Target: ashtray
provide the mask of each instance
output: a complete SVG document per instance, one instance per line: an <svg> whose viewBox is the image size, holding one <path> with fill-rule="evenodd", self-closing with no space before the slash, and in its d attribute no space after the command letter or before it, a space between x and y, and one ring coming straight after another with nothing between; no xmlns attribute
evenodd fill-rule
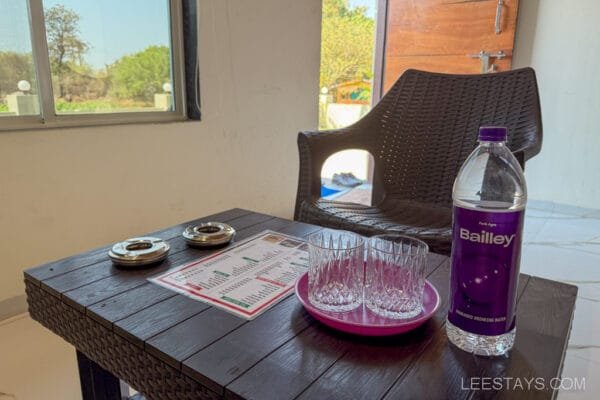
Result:
<svg viewBox="0 0 600 400"><path fill-rule="evenodd" d="M114 264L127 267L148 265L160 262L166 258L170 248L169 244L160 238L152 237L135 237L115 244L108 253Z"/></svg>
<svg viewBox="0 0 600 400"><path fill-rule="evenodd" d="M188 245L195 247L211 247L223 245L230 242L234 237L236 232L234 228L227 224L219 222L207 222L196 225L187 227L182 234Z"/></svg>

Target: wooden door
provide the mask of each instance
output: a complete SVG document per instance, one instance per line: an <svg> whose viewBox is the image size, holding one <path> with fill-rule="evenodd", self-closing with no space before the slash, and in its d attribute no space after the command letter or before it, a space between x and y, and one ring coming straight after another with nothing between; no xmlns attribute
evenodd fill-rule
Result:
<svg viewBox="0 0 600 400"><path fill-rule="evenodd" d="M380 44L380 69L383 73L380 81L383 85L383 93L388 90L406 69L412 68L430 71L462 74L481 73L483 64L482 59L489 53L489 65L486 72L510 70L516 25L519 0L380 0L380 9L387 4L386 11L380 15L379 23L385 22L384 29L379 30L379 34L384 34L385 38L377 37ZM481 59L476 58L483 51Z"/></svg>

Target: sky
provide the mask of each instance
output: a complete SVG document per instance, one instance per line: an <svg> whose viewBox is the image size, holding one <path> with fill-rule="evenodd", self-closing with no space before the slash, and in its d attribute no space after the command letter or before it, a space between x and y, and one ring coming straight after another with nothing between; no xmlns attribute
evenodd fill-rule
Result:
<svg viewBox="0 0 600 400"><path fill-rule="evenodd" d="M140 51L152 44L166 45L170 42L167 5L169 0L43 0L46 9L59 4L71 9L80 15L80 30L82 39L91 46L86 56L86 62L96 68L100 68L112 63L124 55ZM31 52L31 45L28 26L27 0L0 0L0 51ZM350 7L368 6L367 16L375 17L377 0L349 0Z"/></svg>
<svg viewBox="0 0 600 400"><path fill-rule="evenodd" d="M377 5L377 0L349 0L349 5L352 7L360 6L364 6L368 8L366 13L368 17L374 18L375 16Z"/></svg>
<svg viewBox="0 0 600 400"><path fill-rule="evenodd" d="M168 45L170 41L168 15L168 0L43 0L44 8L47 9L57 4L61 4L79 14L81 38L91 46L85 57L86 61L95 68L100 68L115 61L124 55L140 51L151 45ZM27 22L27 13L26 0L0 0L0 52L9 50L27 52L31 51L31 46Z"/></svg>

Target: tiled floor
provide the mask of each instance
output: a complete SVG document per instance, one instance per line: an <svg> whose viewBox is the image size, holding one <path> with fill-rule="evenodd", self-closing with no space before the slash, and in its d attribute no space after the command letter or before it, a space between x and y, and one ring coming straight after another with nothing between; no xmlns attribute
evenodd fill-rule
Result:
<svg viewBox="0 0 600 400"><path fill-rule="evenodd" d="M585 391L569 390L561 391L558 398L564 400L571 400L597 399L600 392L600 210L592 210L530 201L526 215L524 245L521 266L521 272L578 285L579 290L572 330L563 370L563 386L568 387L575 382L572 378L585 378Z"/></svg>
<svg viewBox="0 0 600 400"><path fill-rule="evenodd" d="M585 391L560 391L559 400L579 400L596 399L600 390L600 210L589 210L538 202L530 202L527 213L522 264L522 272L572 283L579 286L579 295L573 328L564 366L563 377L580 379L585 377ZM78 385L75 357L72 347L27 317L23 315L0 323L0 400L75 400L81 398ZM571 385L574 381L564 380L563 385Z"/></svg>

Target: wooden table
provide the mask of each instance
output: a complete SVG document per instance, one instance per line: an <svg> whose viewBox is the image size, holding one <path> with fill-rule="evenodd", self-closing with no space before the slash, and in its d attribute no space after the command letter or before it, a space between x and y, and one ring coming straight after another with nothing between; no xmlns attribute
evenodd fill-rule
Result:
<svg viewBox="0 0 600 400"><path fill-rule="evenodd" d="M261 316L249 322L148 282L147 278L208 254L213 251L188 248L180 234L191 222L148 234L168 240L171 246L169 258L158 266L143 271L127 271L114 268L107 256L108 246L31 269L24 273L30 313L33 318L76 347L84 399L121 399L121 379L151 399L384 399L551 398L557 394L550 386L550 379L560 375L571 326L577 287L522 274L519 283L518 330L515 347L509 357L491 358L475 357L448 344L444 328L447 306L449 275L449 258L431 253L427 267L428 278L438 289L444 303L433 319L413 333L387 338L361 338L338 333L321 325L306 313L292 294ZM268 229L303 237L322 228L239 209L234 209L194 221L220 221L230 223L238 232L238 240ZM514 388L505 382L500 390L480 390L491 377L517 379L542 378L546 386L542 390Z"/></svg>

